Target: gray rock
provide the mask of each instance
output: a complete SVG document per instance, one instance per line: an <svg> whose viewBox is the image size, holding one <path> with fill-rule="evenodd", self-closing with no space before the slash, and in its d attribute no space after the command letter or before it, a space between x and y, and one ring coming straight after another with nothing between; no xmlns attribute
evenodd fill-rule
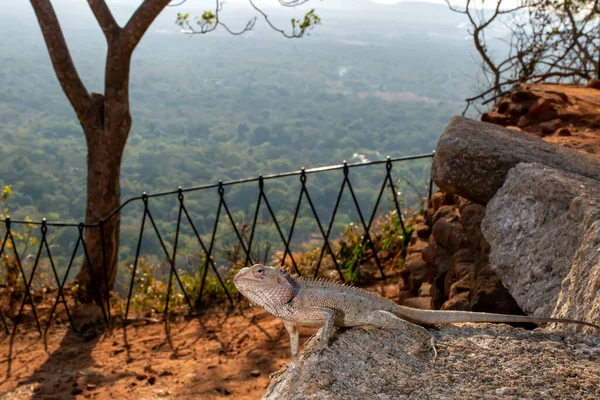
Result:
<svg viewBox="0 0 600 400"><path fill-rule="evenodd" d="M493 270L525 313L537 316L551 316L556 305L561 289L561 283L569 272L575 255L591 225L600 218L600 182L592 179L554 169L538 164L519 164L509 172L505 183L488 204L482 226L483 233L491 248L490 263ZM581 275L578 280L571 283L569 287L585 287L589 282ZM576 312L564 310L564 317L577 318Z"/></svg>
<svg viewBox="0 0 600 400"><path fill-rule="evenodd" d="M503 184L508 171L519 163L524 162L530 163L534 162L596 179L600 178L600 162L596 156L561 147L521 132L491 124L460 117L453 117L438 142L432 168L431 176L436 185L445 192L459 195L479 204L486 204Z"/></svg>
<svg viewBox="0 0 600 400"><path fill-rule="evenodd" d="M438 342L438 358L433 364L430 352L420 351L419 341L409 333L372 328L356 328L340 331L327 350L320 354L314 352L314 341L272 380L263 399L271 400L328 399L533 399L600 399L600 336L575 334L564 337L560 334L542 330L528 331L503 325L481 324L462 324L458 326L443 326L438 330L432 330Z"/></svg>
<svg viewBox="0 0 600 400"><path fill-rule="evenodd" d="M600 324L600 220L596 220L584 235L582 242L575 256L571 269L562 283L562 288L552 317L563 317L574 318ZM588 327L580 327L576 329L588 333L597 333L595 329ZM575 331L572 326L564 326L570 330Z"/></svg>

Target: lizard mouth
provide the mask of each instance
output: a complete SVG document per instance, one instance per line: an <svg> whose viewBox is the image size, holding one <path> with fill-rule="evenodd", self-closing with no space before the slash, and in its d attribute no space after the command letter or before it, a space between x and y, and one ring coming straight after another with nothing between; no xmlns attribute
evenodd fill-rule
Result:
<svg viewBox="0 0 600 400"><path fill-rule="evenodd" d="M234 278L233 280L235 285L236 284L243 281L244 277L244 276L248 270L248 269L249 268L245 267L238 271L238 272Z"/></svg>
<svg viewBox="0 0 600 400"><path fill-rule="evenodd" d="M240 285L239 285L243 280L243 278L238 275L236 275L233 280L234 284L238 289L238 290L240 289Z"/></svg>
<svg viewBox="0 0 600 400"><path fill-rule="evenodd" d="M251 281L253 281L251 277L246 276L244 269L243 269L238 272L238 273L233 279L234 284L240 292L245 293L248 291L247 286L253 282Z"/></svg>

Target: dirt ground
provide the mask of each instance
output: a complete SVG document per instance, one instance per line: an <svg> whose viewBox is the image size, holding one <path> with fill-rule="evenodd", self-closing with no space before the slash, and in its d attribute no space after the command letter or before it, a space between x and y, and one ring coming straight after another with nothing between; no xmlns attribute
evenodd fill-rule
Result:
<svg viewBox="0 0 600 400"><path fill-rule="evenodd" d="M168 323L143 321L109 330L92 339L85 340L62 324L51 328L45 341L34 328L16 334L13 339L0 332L0 400L25 399L47 400L98 399L261 399L270 383L269 375L283 367L290 360L289 337L281 321L261 309L249 306L244 302L229 315L224 311L214 311L207 315L191 318L180 317ZM399 276L390 276L386 283L374 283L364 288L399 302ZM314 333L316 329L300 328L301 344Z"/></svg>
<svg viewBox="0 0 600 400"><path fill-rule="evenodd" d="M143 322L106 332L95 339L87 341L65 328L48 334L46 343L35 330L22 335L16 335L11 343L10 336L5 335L0 343L0 399L185 399L189 398L214 399L227 397L238 399L260 399L269 383L269 374L281 368L289 359L289 342L287 333L279 320L258 308L245 308L243 312L237 311L228 316L222 313L207 315L186 321L182 318L169 324ZM301 340L307 339L313 331L301 331Z"/></svg>

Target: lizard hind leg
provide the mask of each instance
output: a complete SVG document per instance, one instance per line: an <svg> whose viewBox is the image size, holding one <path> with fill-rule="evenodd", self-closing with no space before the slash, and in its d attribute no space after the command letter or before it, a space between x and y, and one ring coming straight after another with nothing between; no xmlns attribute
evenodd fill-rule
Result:
<svg viewBox="0 0 600 400"><path fill-rule="evenodd" d="M435 337L425 328L402 319L387 311L381 310L376 310L369 313L366 317L368 323L366 324L380 328L395 329L405 331L414 332L418 335L424 338L423 344L427 346L427 348L433 352L433 362L435 362L437 355L437 351L435 345Z"/></svg>

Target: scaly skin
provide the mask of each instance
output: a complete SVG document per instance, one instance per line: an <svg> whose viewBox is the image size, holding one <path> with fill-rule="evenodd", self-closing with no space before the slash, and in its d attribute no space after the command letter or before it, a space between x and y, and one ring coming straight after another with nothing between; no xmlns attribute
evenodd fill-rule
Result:
<svg viewBox="0 0 600 400"><path fill-rule="evenodd" d="M257 264L240 270L233 280L238 290L253 303L264 309L282 320L289 334L292 358L297 354L299 345L297 326L321 327L321 348L326 348L336 327L370 326L413 331L427 339L431 347L436 355L433 338L429 331L419 325L441 324L471 322L487 322L504 323L508 322L547 323L551 322L580 324L594 327L600 330L600 326L594 324L576 320L461 311L424 310L401 306L388 299L362 289L322 279L293 278L288 273L273 267Z"/></svg>

